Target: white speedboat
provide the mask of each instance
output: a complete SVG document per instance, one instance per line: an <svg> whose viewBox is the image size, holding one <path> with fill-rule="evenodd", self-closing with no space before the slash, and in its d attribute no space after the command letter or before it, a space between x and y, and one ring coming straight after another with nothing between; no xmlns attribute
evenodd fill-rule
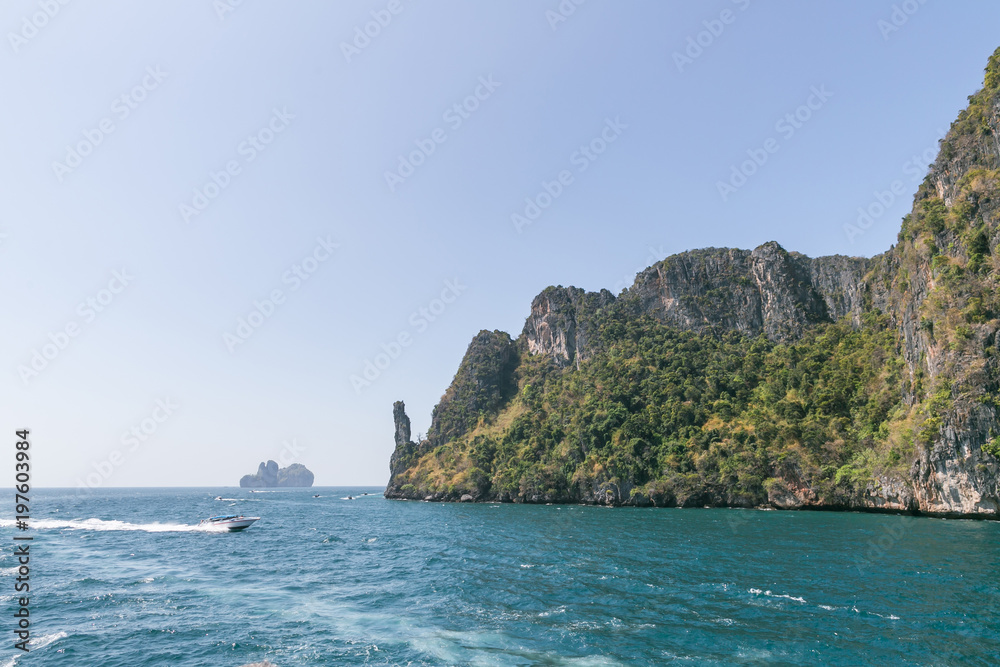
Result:
<svg viewBox="0 0 1000 667"><path fill-rule="evenodd" d="M226 516L220 516L212 517L202 520L199 525L204 526L213 526L224 527L231 531L240 531L248 527L261 518L259 517L248 517L241 515L228 515Z"/></svg>

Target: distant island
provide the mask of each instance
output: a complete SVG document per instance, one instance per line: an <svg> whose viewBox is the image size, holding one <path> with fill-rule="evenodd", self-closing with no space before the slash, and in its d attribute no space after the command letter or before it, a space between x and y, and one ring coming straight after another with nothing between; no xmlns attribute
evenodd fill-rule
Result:
<svg viewBox="0 0 1000 667"><path fill-rule="evenodd" d="M284 468L279 468L278 464L272 460L260 463L256 474L243 476L240 481L240 488L302 487L311 487L314 480L314 474L303 465L296 463Z"/></svg>

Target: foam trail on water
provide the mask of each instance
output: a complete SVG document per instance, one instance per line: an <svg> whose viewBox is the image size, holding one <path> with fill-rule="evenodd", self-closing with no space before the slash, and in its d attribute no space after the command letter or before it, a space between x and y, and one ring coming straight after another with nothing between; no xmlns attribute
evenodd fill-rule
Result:
<svg viewBox="0 0 1000 667"><path fill-rule="evenodd" d="M32 650L37 650L68 636L67 632L61 631L52 634L46 635L33 639L29 642L29 648Z"/></svg>
<svg viewBox="0 0 1000 667"><path fill-rule="evenodd" d="M28 646L31 651L36 651L52 643L68 636L63 630L49 635L45 635L30 640ZM16 655L0 663L0 667L15 667L20 656Z"/></svg>
<svg viewBox="0 0 1000 667"><path fill-rule="evenodd" d="M154 533L161 532L224 532L228 530L225 526L211 525L197 525L161 523L136 524L115 520L105 520L94 518L82 520L72 520L68 521L45 519L29 521L31 529L67 529L105 531L142 531ZM7 527L15 527L16 521L7 519L0 519L0 528Z"/></svg>

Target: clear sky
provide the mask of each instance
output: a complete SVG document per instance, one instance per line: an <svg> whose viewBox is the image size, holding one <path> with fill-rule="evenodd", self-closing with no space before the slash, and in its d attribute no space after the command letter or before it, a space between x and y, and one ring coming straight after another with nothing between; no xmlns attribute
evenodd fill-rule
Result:
<svg viewBox="0 0 1000 667"><path fill-rule="evenodd" d="M770 239L809 255L873 255L890 247L939 137L980 84L986 59L1000 43L1000 5L991 1L907 0L877 0L824 2L610 2L559 0L482 2L388 0L272 3L257 0L61 3L57 0L9 0L0 13L0 108L0 280L6 324L0 333L0 414L10 440L16 427L32 429L35 484L50 486L105 485L232 485L266 459L304 462L319 484L384 484L393 443L392 402L404 398L416 432L427 431L432 407L446 389L472 336L482 328L520 333L533 296L552 283L619 292L639 269L672 253L707 246L753 247ZM876 214L852 235L860 206Z"/></svg>

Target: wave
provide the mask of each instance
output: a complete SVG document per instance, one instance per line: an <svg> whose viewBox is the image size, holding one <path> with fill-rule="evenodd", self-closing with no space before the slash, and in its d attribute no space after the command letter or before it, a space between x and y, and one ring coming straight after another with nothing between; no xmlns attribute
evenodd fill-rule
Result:
<svg viewBox="0 0 1000 667"><path fill-rule="evenodd" d="M822 604L816 604L818 608L828 611L833 611L849 609L851 611L858 614L864 614L877 617L888 620L901 620L899 617L891 613L884 615L877 612L865 611L859 610L855 604L850 607L839 607ZM751 588L747 591L754 595L762 595L773 598L787 599L802 603L806 603L805 598L781 594L776 594L769 590L763 590L756 588Z"/></svg>
<svg viewBox="0 0 1000 667"><path fill-rule="evenodd" d="M61 631L47 635L44 635L40 637L30 640L29 644L29 648L34 651L42 648L52 643L68 636L67 632Z"/></svg>
<svg viewBox="0 0 1000 667"><path fill-rule="evenodd" d="M54 633L31 639L29 642L29 647L31 651L36 651L54 642L69 636L64 630ZM0 667L15 667L21 655L15 655L0 663Z"/></svg>
<svg viewBox="0 0 1000 667"><path fill-rule="evenodd" d="M154 533L167 532L224 532L228 530L225 526L211 525L160 523L137 524L116 520L104 520L96 518L90 518L83 520L71 520L67 521L44 519L30 521L30 528L35 529L66 529L104 531L141 531ZM0 528L7 527L15 527L16 521L7 519L0 519Z"/></svg>
<svg viewBox="0 0 1000 667"><path fill-rule="evenodd" d="M783 594L776 594L769 590L763 591L760 589L754 588L750 588L748 592L752 594L758 595L762 594L768 597L774 598L787 599L803 603L807 602L804 598Z"/></svg>
<svg viewBox="0 0 1000 667"><path fill-rule="evenodd" d="M893 615L895 614L884 615L876 612L864 611L858 609L856 605L851 607L851 611L860 614L862 613L878 617L883 619L890 620L901 620L900 617Z"/></svg>
<svg viewBox="0 0 1000 667"><path fill-rule="evenodd" d="M876 612L868 612L868 613L879 617L884 619L891 620L901 620L900 617L896 616L893 614L886 615L880 614Z"/></svg>

